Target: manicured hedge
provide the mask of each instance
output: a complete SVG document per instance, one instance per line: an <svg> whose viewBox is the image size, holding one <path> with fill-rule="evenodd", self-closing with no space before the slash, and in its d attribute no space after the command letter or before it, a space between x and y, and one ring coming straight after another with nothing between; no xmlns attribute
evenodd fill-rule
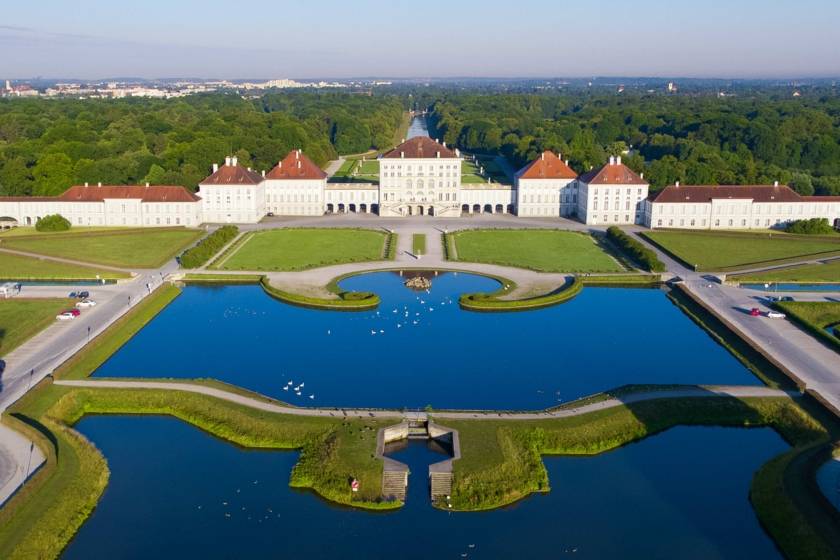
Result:
<svg viewBox="0 0 840 560"><path fill-rule="evenodd" d="M459 299L460 306L464 309L474 311L509 311L532 310L550 306L565 302L573 298L583 289L584 282L576 276L568 286L545 295L516 300L504 300L498 299L498 295L483 293L464 294Z"/></svg>
<svg viewBox="0 0 840 560"><path fill-rule="evenodd" d="M654 251L646 247L640 242L629 235L616 226L612 226L607 229L607 237L634 260L651 272L666 272L666 267L658 258Z"/></svg>
<svg viewBox="0 0 840 560"><path fill-rule="evenodd" d="M205 238L200 241L197 245L189 249L182 254L180 260L181 267L190 269L200 267L206 263L223 247L238 235L239 231L237 227L232 225L226 225L221 227Z"/></svg>
<svg viewBox="0 0 840 560"><path fill-rule="evenodd" d="M808 219L797 220L790 223L785 227L786 233L812 235L832 235L834 231L827 218L812 218Z"/></svg>
<svg viewBox="0 0 840 560"><path fill-rule="evenodd" d="M316 309L347 311L362 311L374 309L380 304L380 297L370 292L354 292L350 291L337 293L338 299L329 299L306 296L281 290L271 285L266 277L263 277L260 283L266 293L284 302L294 305Z"/></svg>
<svg viewBox="0 0 840 560"><path fill-rule="evenodd" d="M68 231L71 227L71 223L69 220L58 214L54 214L52 215L48 215L38 219L35 226L35 229L40 232Z"/></svg>

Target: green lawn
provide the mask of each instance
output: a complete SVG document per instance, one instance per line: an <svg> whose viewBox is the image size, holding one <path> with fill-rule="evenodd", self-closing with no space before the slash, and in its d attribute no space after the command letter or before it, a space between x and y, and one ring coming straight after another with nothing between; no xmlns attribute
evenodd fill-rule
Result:
<svg viewBox="0 0 840 560"><path fill-rule="evenodd" d="M619 272L623 270L616 261L597 245L593 238L588 235L574 232L551 230L467 230L453 233L458 260L463 261L496 264L530 269L545 272Z"/></svg>
<svg viewBox="0 0 840 560"><path fill-rule="evenodd" d="M797 266L752 274L748 274L731 278L740 282L784 282L801 283L840 282L840 260L835 261L827 264Z"/></svg>
<svg viewBox="0 0 840 560"><path fill-rule="evenodd" d="M38 299L13 298L9 299L0 299L0 354L5 355L45 328L55 320L55 316L63 310L73 305L71 301L66 299Z"/></svg>
<svg viewBox="0 0 840 560"><path fill-rule="evenodd" d="M426 254L426 234L413 234L412 243L413 248L412 250L415 255L421 255Z"/></svg>
<svg viewBox="0 0 840 560"><path fill-rule="evenodd" d="M126 273L77 265L42 259L0 252L0 280L56 279L90 279L103 278L107 279L126 278L131 275Z"/></svg>
<svg viewBox="0 0 840 560"><path fill-rule="evenodd" d="M202 235L200 230L180 228L164 229L148 228L106 232L66 233L62 234L22 236L6 238L0 238L0 247L99 264L130 268L154 268L161 265L178 254Z"/></svg>
<svg viewBox="0 0 840 560"><path fill-rule="evenodd" d="M384 247L387 236L384 232L358 229L281 229L255 233L232 255L225 261L221 268L228 270L254 270L285 271L300 270L343 263L382 260Z"/></svg>
<svg viewBox="0 0 840 560"><path fill-rule="evenodd" d="M780 309L812 334L840 351L840 338L834 334L840 327L840 302L833 302L823 301L821 302L779 302L774 305ZM831 333L827 331L831 328Z"/></svg>
<svg viewBox="0 0 840 560"><path fill-rule="evenodd" d="M689 266L697 265L697 270L722 270L758 266L769 262L790 260L802 257L807 258L824 253L836 252L840 255L840 240L822 237L811 238L804 236L793 236L781 233L745 233L669 232L654 231L643 234L666 249Z"/></svg>
<svg viewBox="0 0 840 560"><path fill-rule="evenodd" d="M366 160L359 162L358 174L362 175L379 176L379 160Z"/></svg>

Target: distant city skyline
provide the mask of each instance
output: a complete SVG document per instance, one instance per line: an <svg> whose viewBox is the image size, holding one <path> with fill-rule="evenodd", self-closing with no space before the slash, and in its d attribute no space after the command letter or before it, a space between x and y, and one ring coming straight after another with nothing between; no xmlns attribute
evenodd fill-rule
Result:
<svg viewBox="0 0 840 560"><path fill-rule="evenodd" d="M5 5L0 29L0 78L71 78L91 80L123 76L146 78L188 77L242 79L259 78L345 78L552 77L631 76L709 78L771 78L840 77L840 47L832 28L840 18L840 3L823 0L803 0L799 2L744 0L737 2L672 3L659 0L639 0L632 4L610 0L579 3L526 0L497 9L477 0L401 5L363 0L345 3L329 0L320 2L255 0L236 4L217 0L169 2L120 3L90 0L80 5L57 0Z"/></svg>

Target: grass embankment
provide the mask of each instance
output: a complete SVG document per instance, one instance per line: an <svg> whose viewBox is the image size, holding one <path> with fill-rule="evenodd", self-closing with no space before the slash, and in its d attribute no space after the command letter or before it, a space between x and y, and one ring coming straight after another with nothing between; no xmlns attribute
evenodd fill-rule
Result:
<svg viewBox="0 0 840 560"><path fill-rule="evenodd" d="M412 241L412 250L414 255L421 255L426 254L426 234L413 234Z"/></svg>
<svg viewBox="0 0 840 560"><path fill-rule="evenodd" d="M29 299L17 297L10 299L0 299L0 356L6 355L55 321L56 315L65 309L72 307L74 302L68 299Z"/></svg>
<svg viewBox="0 0 840 560"><path fill-rule="evenodd" d="M12 280L17 281L33 280L44 281L67 281L129 278L130 273L103 269L67 263L51 260L0 252L0 281Z"/></svg>
<svg viewBox="0 0 840 560"><path fill-rule="evenodd" d="M690 268L700 271L732 271L807 259L840 255L840 239L833 237L823 237L794 235L774 232L770 233L704 232L651 231L641 234L648 239Z"/></svg>
<svg viewBox="0 0 840 560"><path fill-rule="evenodd" d="M646 401L567 418L526 421L499 420L482 422L446 420L446 425L460 431L462 459L454 463L453 509L468 510L495 508L514 502L533 492L547 492L550 484L540 455L589 455L601 453L679 425L730 426L771 426L793 447L789 451L763 466L755 476L750 495L760 521L790 558L829 558L840 549L835 525L818 519L832 508L817 491L792 495L787 488L787 479L814 475L793 467L798 457L825 445L829 440L828 432L810 415L789 399L741 399L711 397Z"/></svg>
<svg viewBox="0 0 840 560"><path fill-rule="evenodd" d="M268 449L301 449L301 456L290 477L290 486L311 488L324 497L339 503L372 509L400 507L400 502L380 501L382 463L374 458L376 431L384 422L369 419L315 418L283 415L259 411L203 395L175 391L104 389L71 389L45 384L14 406L12 420L5 420L17 428L23 426L47 452L48 463L0 513L0 558L52 558L58 555L92 511L107 484L109 473L105 458L71 426L86 414L164 414L176 417L218 437L244 447ZM353 476L361 482L359 493L350 492L348 481Z"/></svg>
<svg viewBox="0 0 840 560"><path fill-rule="evenodd" d="M473 311L522 311L538 309L562 303L575 297L583 288L583 282L575 276L570 282L547 294L519 299L500 300L499 296L512 291L504 288L497 293L482 293L462 294L459 298L459 304L462 309Z"/></svg>
<svg viewBox="0 0 840 560"><path fill-rule="evenodd" d="M732 275L727 278L742 283L840 283L840 259L824 264L812 264L778 269L741 275Z"/></svg>
<svg viewBox="0 0 840 560"><path fill-rule="evenodd" d="M582 233L556 230L464 230L450 234L455 246L458 261L495 264L529 269L542 272L620 272L624 269L594 241L591 236Z"/></svg>
<svg viewBox="0 0 840 560"><path fill-rule="evenodd" d="M0 238L0 247L103 265L131 268L154 268L160 266L178 254L202 235L200 230L181 228L148 228L119 230L52 233Z"/></svg>
<svg viewBox="0 0 840 560"><path fill-rule="evenodd" d="M227 260L220 264L219 268L230 270L275 271L294 271L346 263L382 260L388 257L386 243L389 236L385 232L363 229L282 229L263 231L251 234Z"/></svg>
<svg viewBox="0 0 840 560"><path fill-rule="evenodd" d="M783 312L810 333L836 350L840 352L840 302L777 302L773 305Z"/></svg>
<svg viewBox="0 0 840 560"><path fill-rule="evenodd" d="M213 256L238 235L239 231L238 227L231 225L226 225L219 228L203 239L195 246L189 249L182 254L179 261L182 268L192 269L200 267L207 263Z"/></svg>
<svg viewBox="0 0 840 560"><path fill-rule="evenodd" d="M282 290L270 284L268 278L262 276L260 283L263 288L269 295L289 304L316 309L346 311L361 311L375 309L381 302L379 296L371 292L342 291L334 281L327 289L336 294L336 299L329 299L303 295Z"/></svg>

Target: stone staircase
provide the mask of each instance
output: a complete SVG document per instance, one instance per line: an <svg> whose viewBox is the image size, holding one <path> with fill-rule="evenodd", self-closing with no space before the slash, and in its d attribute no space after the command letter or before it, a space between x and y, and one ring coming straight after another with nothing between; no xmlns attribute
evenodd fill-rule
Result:
<svg viewBox="0 0 840 560"><path fill-rule="evenodd" d="M431 497L432 501L441 501L446 499L446 497L451 495L453 476L452 472L433 472L430 472Z"/></svg>
<svg viewBox="0 0 840 560"><path fill-rule="evenodd" d="M409 470L405 465L396 461L385 458L386 459L383 471L382 490L383 496L387 499L396 499L401 501L405 501Z"/></svg>

